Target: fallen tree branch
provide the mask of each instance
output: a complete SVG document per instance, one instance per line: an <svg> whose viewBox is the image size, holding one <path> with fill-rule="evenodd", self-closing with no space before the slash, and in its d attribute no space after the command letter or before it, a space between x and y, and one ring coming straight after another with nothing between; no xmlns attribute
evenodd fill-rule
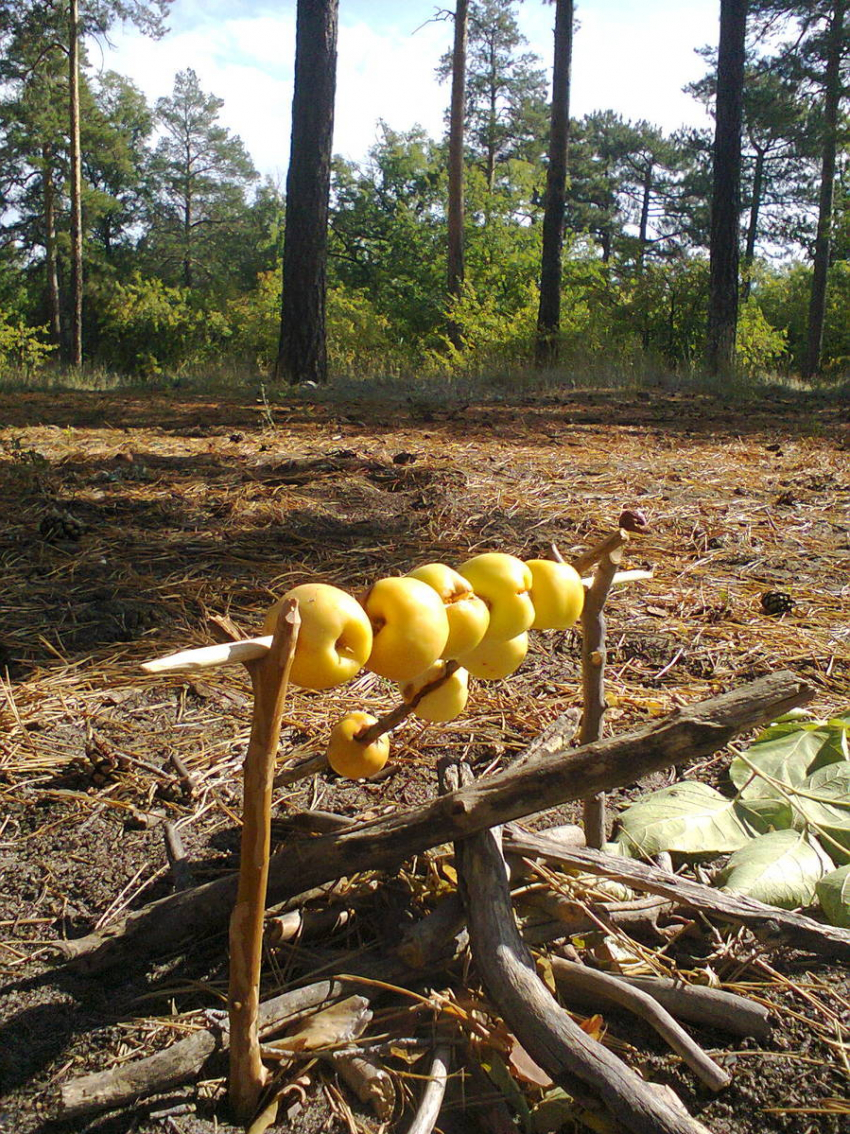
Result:
<svg viewBox="0 0 850 1134"><path fill-rule="evenodd" d="M486 829L573 800L631 783L648 773L705 756L718 750L739 732L761 724L812 699L812 690L792 674L780 671L631 731L572 751L566 760L551 742L548 755L515 771L510 769L416 808L394 813L347 830L312 839L299 839L271 857L267 900L275 903L331 880L365 870L390 868L412 855L470 833ZM126 960L151 956L221 927L236 896L235 876L229 875L192 890L170 895L85 938L56 943L60 954L91 971Z"/></svg>
<svg viewBox="0 0 850 1134"><path fill-rule="evenodd" d="M569 868L605 876L633 888L660 895L674 901L678 906L698 911L731 923L748 926L759 938L773 944L788 942L816 953L837 957L850 957L850 931L823 924L803 915L764 904L746 896L728 893L635 860L612 856L587 848L570 848L512 826L505 833L505 850L530 858L541 858Z"/></svg>
<svg viewBox="0 0 850 1134"><path fill-rule="evenodd" d="M181 1086L199 1072L215 1056L229 1049L229 1031L226 1018L223 1012L221 1022L210 1028L200 1029L189 1036L150 1056L74 1079L62 1086L60 1092L60 1108L63 1119L118 1107L144 1097ZM280 995L259 1005L258 1024L260 1037L265 1037L294 1022L302 1016L327 1006L350 994L355 986L351 981L325 980Z"/></svg>
<svg viewBox="0 0 850 1134"><path fill-rule="evenodd" d="M770 1013L764 1005L727 991L706 986L689 984L670 978L617 975L616 980L646 992L676 1018L700 1025L707 1026L736 1035L764 1040L768 1038L771 1032Z"/></svg>
<svg viewBox="0 0 850 1134"><path fill-rule="evenodd" d="M570 1094L586 1102L588 1094L601 1100L615 1119L635 1134L696 1134L705 1130L699 1123L670 1106L656 1091L603 1045L586 1034L558 1004L536 972L534 961L519 934L513 914L505 864L493 830L458 839L455 849L458 877L467 911L473 958L492 1004L533 1060Z"/></svg>
<svg viewBox="0 0 850 1134"><path fill-rule="evenodd" d="M597 1006L600 999L612 1001L639 1016L652 1026L694 1072L706 1086L715 1091L725 1088L731 1080L729 1073L714 1062L676 1022L659 1001L642 989L628 985L613 975L597 971L585 965L559 957L550 957L550 963L555 980L564 986L564 996L569 1000L577 989L582 1000L592 999Z"/></svg>

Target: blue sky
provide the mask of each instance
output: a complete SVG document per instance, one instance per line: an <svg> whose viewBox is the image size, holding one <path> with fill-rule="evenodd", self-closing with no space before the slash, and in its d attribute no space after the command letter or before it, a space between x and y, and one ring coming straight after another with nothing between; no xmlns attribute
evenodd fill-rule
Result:
<svg viewBox="0 0 850 1134"><path fill-rule="evenodd" d="M110 37L114 47L91 50L91 63L127 74L152 100L170 92L176 71L193 66L204 89L225 99L221 121L242 138L261 173L283 180L288 159L296 0L175 0L169 19L170 33L160 42L149 41L131 29L115 29ZM644 118L668 131L684 124L707 124L706 112L680 89L705 71L694 49L718 41L720 0L585 0L576 6L579 26L574 40L572 110L574 116L609 108L633 120ZM453 8L452 0L340 0L338 87L334 149L350 159L362 159L375 139L379 117L398 131L419 123L435 136L441 134L449 90L433 76L439 57L452 43L451 21L432 19L439 8ZM524 0L516 14L530 47L551 67L553 7L538 0Z"/></svg>

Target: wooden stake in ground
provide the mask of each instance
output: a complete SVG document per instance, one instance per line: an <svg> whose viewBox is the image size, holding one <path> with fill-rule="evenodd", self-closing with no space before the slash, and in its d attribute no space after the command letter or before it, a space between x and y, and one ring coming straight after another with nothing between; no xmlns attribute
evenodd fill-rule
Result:
<svg viewBox="0 0 850 1134"><path fill-rule="evenodd" d="M258 1027L259 990L264 918L269 865L272 786L285 696L300 623L296 601L290 601L282 605L270 648L263 659L246 663L252 680L254 700L251 734L244 763L244 793L240 867L237 896L230 922L230 974L228 1002L230 1026L230 1055L229 1098L236 1119L246 1124L252 1117L268 1074L261 1061Z"/></svg>
<svg viewBox="0 0 850 1134"><path fill-rule="evenodd" d="M622 557L623 546L629 537L625 530L620 530L604 542L604 550L597 564L592 583L587 590L581 616L582 630L582 688L583 710L579 734L580 745L585 745L601 739L602 721L605 709L604 675L606 654L604 606ZM587 844L599 850L607 839L605 793L599 793L584 800L584 827Z"/></svg>

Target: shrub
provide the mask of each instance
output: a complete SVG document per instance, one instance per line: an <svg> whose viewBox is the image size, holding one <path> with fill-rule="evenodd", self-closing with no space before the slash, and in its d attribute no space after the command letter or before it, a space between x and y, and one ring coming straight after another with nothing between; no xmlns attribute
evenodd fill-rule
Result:
<svg viewBox="0 0 850 1134"><path fill-rule="evenodd" d="M187 289L169 286L155 278L143 278L137 275L127 284L110 284L108 294L101 293L95 300L99 325L101 361L123 372L154 379L166 371L176 374L225 350L231 335L227 321L219 312L198 307Z"/></svg>
<svg viewBox="0 0 850 1134"><path fill-rule="evenodd" d="M45 341L48 327L28 327L19 315L13 318L0 311L0 368L4 371L15 371L26 376L42 368L56 347Z"/></svg>

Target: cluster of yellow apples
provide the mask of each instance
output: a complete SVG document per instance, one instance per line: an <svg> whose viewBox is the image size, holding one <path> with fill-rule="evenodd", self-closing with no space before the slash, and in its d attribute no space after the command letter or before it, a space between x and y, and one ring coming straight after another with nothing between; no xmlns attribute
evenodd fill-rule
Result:
<svg viewBox="0 0 850 1134"><path fill-rule="evenodd" d="M426 563L403 576L383 577L370 588L361 601L336 586L311 582L291 589L267 614L264 632L273 633L280 604L289 599L298 600L301 623L290 679L305 688L326 690L353 678L363 667L398 683L403 700L408 703L419 697L414 710L418 717L433 722L448 722L464 711L468 696L468 675L488 680L508 677L522 664L528 650L528 629L568 629L579 619L585 590L577 572L567 564L541 559L525 561L503 552L487 552L473 557L456 570L442 563ZM340 776L363 779L380 771L389 757L389 740L386 734L366 745L357 738L377 720L365 712L350 712L331 731L327 754L330 765ZM439 682L434 689L420 696L425 688Z"/></svg>

